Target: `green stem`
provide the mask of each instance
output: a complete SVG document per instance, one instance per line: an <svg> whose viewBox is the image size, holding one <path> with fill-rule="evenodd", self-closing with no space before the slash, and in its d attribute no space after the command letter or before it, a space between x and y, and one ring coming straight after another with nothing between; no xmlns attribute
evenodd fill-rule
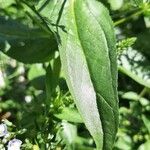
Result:
<svg viewBox="0 0 150 150"><path fill-rule="evenodd" d="M144 11L143 9L141 10L140 10L132 14L126 18L123 18L115 22L114 25L115 26L119 25L133 18L141 15Z"/></svg>
<svg viewBox="0 0 150 150"><path fill-rule="evenodd" d="M143 87L145 88L140 92L139 96L140 98L143 97L144 97L144 96L147 92L147 87Z"/></svg>
<svg viewBox="0 0 150 150"><path fill-rule="evenodd" d="M40 23L39 20L34 17L28 12L26 10L26 13L31 19L33 21L42 29L46 32L48 33L52 33L42 24L41 25L41 21Z"/></svg>
<svg viewBox="0 0 150 150"><path fill-rule="evenodd" d="M44 19L35 8L34 6L30 6L28 3L23 0L21 0L21 3L25 5L31 10L32 10L32 12L42 21L40 22L36 19L33 18L35 17L31 17L33 16L29 14L31 13L27 12L29 16L30 17L45 31L49 33L53 33L51 29L49 27Z"/></svg>
<svg viewBox="0 0 150 150"><path fill-rule="evenodd" d="M114 25L115 26L119 25L135 17L139 16L145 12L150 9L150 3L146 2L148 3L144 3L143 5L139 6L139 9L134 13L127 17L125 17L115 22Z"/></svg>

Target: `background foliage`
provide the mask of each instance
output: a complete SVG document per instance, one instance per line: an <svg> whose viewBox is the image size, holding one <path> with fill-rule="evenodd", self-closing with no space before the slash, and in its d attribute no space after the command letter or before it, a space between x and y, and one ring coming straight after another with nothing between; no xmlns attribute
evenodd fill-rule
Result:
<svg viewBox="0 0 150 150"><path fill-rule="evenodd" d="M54 37L51 26L56 26L51 22L52 0L25 0L0 0L0 87L0 120L7 119L14 124L9 126L10 133L15 133L15 136L24 142L22 149L34 149L38 147L42 150L56 149L57 150L66 149L93 150L95 146L93 140L85 127L81 118L78 113L65 81L60 62L59 55L57 48L57 43ZM118 83L120 114L120 124L114 150L146 150L150 149L150 48L149 44L150 40L150 6L149 1L135 0L106 0L108 1L98 0L105 4L110 11L110 14L114 22L117 39L118 59L118 68L119 72ZM17 132L25 128L25 132Z"/></svg>

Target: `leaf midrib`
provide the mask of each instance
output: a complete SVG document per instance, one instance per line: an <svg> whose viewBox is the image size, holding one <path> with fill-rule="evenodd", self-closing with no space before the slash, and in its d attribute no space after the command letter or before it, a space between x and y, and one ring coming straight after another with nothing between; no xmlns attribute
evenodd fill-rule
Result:
<svg viewBox="0 0 150 150"><path fill-rule="evenodd" d="M88 5L86 4L88 3L85 3L90 13L94 18L99 25L102 30L101 31L103 32L106 43L106 45L108 45L107 37L105 31L104 29L103 31L103 28L99 22L96 17L91 11ZM109 58L110 61L110 56L109 47L107 46L107 51ZM111 74L112 77L112 73L111 66L112 66L109 60L109 66ZM112 78L110 79L112 84L110 85L113 85ZM113 91L114 96L113 94L114 97L115 94L113 89Z"/></svg>
<svg viewBox="0 0 150 150"><path fill-rule="evenodd" d="M87 66L88 66L86 55L85 54L84 50L84 46L83 46L79 35L78 28L76 20L75 9L74 4L75 6L75 1L73 0L73 4L72 5L73 9L73 13L75 24L77 36L80 44L83 50L84 56L86 61L85 62ZM103 129L103 125L100 115L98 114L100 121L100 123L102 127L102 134L98 136L102 136L101 137L103 140L103 144L102 149L104 145L104 138L105 134ZM88 67L87 68L87 69L89 73L89 77L91 81L92 81L91 78L89 67ZM94 91L96 91L94 86L93 83L91 82L92 85L94 89ZM96 105L97 109L98 111L98 108ZM97 141L96 142L97 144Z"/></svg>
<svg viewBox="0 0 150 150"><path fill-rule="evenodd" d="M109 60L110 60L110 56L109 49L107 45L108 45L108 40L107 42L106 34L103 30L103 28L99 22L96 18L94 14L93 14L89 8L89 5L88 7L87 3L84 2L87 7L89 12L93 17L96 21L102 30L101 30L103 33L106 43L107 52L109 57ZM81 41L78 29L78 26L76 20L75 9L74 5L75 1L73 3L73 11L75 23L77 34L80 44L83 50L83 53L85 54L84 47ZM98 91L98 95L99 94L102 96L106 103L110 108L111 110L112 108L113 116L115 117L114 111L112 107L105 99ZM104 127L101 119L101 118L100 114L99 117L101 121L102 127L104 128L102 128L104 136L105 137ZM112 72L111 65L110 61L109 61L109 66L111 75L112 77ZM86 63L88 67L87 59L86 55L83 56L85 56ZM113 85L112 78L110 79L111 81L111 85ZM112 88L113 96L114 98L114 94L115 94L113 89ZM95 92L97 91L95 87L93 86ZM90 77L91 81L92 81L91 75L89 73ZM89 67L87 68L90 73ZM104 140L106 138L103 138L103 142ZM103 144L105 143L104 141ZM103 146L104 148L104 145Z"/></svg>

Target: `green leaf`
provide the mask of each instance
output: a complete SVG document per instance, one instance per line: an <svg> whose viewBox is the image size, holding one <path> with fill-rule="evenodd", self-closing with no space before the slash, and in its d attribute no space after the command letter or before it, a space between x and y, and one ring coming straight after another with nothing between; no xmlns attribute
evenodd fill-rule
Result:
<svg viewBox="0 0 150 150"><path fill-rule="evenodd" d="M112 10L117 10L121 8L123 4L124 1L122 0L108 0L108 1L110 4Z"/></svg>
<svg viewBox="0 0 150 150"><path fill-rule="evenodd" d="M148 117L144 115L142 115L142 119L150 135L150 117Z"/></svg>
<svg viewBox="0 0 150 150"><path fill-rule="evenodd" d="M119 149L120 150L124 149L125 150L131 150L132 141L130 137L131 136L129 136L125 134L121 134L118 138L117 142L115 143L115 147L117 147L117 150Z"/></svg>
<svg viewBox="0 0 150 150"><path fill-rule="evenodd" d="M139 102L138 101L140 102L142 106L146 106L150 104L149 100L143 97L142 97L136 93L131 91L124 93L122 96L123 99L131 100Z"/></svg>
<svg viewBox="0 0 150 150"><path fill-rule="evenodd" d="M115 47L116 43L114 34L113 25L108 12L106 8L99 2L92 0L70 0L66 1L63 1L63 3L59 13L59 17L57 21L59 27L58 29L58 33L60 36L60 43L59 47L62 64L68 86L77 106L80 113L87 128L93 137L95 141L98 150L107 150L112 149L116 134L118 126L118 109L117 86L117 66L116 49ZM60 28L63 26L65 28Z"/></svg>
<svg viewBox="0 0 150 150"><path fill-rule="evenodd" d="M54 114L55 116L56 117L62 120L65 120L70 122L79 123L83 123L83 121L80 115L77 110L72 108L66 108L68 107L64 108L63 108L60 113Z"/></svg>
<svg viewBox="0 0 150 150"><path fill-rule="evenodd" d="M53 87L53 73L51 65L49 64L46 70L46 80L45 84L46 86L46 90L47 100L49 101L50 100L52 95L52 91L54 90Z"/></svg>
<svg viewBox="0 0 150 150"><path fill-rule="evenodd" d="M37 89L42 90L45 88L45 75L46 73L41 64L35 64L31 65L31 66L28 72L27 76L29 81L30 81L31 85Z"/></svg>
<svg viewBox="0 0 150 150"><path fill-rule="evenodd" d="M150 84L149 80L147 81L143 79L134 73L130 71L131 70L124 68L126 67L120 66L118 68L120 72L124 73L125 74L141 85L142 85L146 87L150 88Z"/></svg>
<svg viewBox="0 0 150 150"><path fill-rule="evenodd" d="M59 77L61 68L60 57L59 57L55 59L54 58L54 62L52 66L51 67L50 63L46 70L46 88L47 98L48 100L51 99L52 94L54 93L59 81Z"/></svg>
<svg viewBox="0 0 150 150"><path fill-rule="evenodd" d="M55 50L57 50L57 44L55 40L54 35L51 35L46 33L41 30L37 29L31 29L24 25L18 23L17 21L13 20L7 20L3 18L0 18L0 50L2 51L9 56L22 62L27 63L34 63L48 61L53 55Z"/></svg>
<svg viewBox="0 0 150 150"><path fill-rule="evenodd" d="M10 6L12 4L16 2L13 0L7 0L3 1L5 0L0 0L0 8L6 8Z"/></svg>
<svg viewBox="0 0 150 150"><path fill-rule="evenodd" d="M64 121L63 123L62 121L62 129L63 129L60 134L61 134L61 135L63 138L66 145L66 149L68 150L72 150L75 149L75 140L77 136L77 127L75 125L68 123Z"/></svg>
<svg viewBox="0 0 150 150"><path fill-rule="evenodd" d="M148 150L150 147L150 140L147 141L138 148L138 150Z"/></svg>
<svg viewBox="0 0 150 150"><path fill-rule="evenodd" d="M29 80L33 80L33 79L38 77L41 76L45 75L45 73L46 73L41 64L35 64L31 65L29 70L28 73L28 78Z"/></svg>

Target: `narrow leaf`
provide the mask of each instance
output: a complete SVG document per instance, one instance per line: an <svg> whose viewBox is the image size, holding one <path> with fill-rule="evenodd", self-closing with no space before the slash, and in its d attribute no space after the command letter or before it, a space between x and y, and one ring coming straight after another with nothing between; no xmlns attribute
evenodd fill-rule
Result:
<svg viewBox="0 0 150 150"><path fill-rule="evenodd" d="M46 70L46 84L45 82L46 86L46 89L47 99L50 100L53 93L54 93L59 81L60 69L61 71L60 57L59 57L55 59L54 60L52 67L49 63L49 65Z"/></svg>
<svg viewBox="0 0 150 150"><path fill-rule="evenodd" d="M52 91L54 90L53 87L53 73L51 65L49 64L46 70L46 80L45 84L46 86L46 90L47 100L49 101L50 100L52 95Z"/></svg>
<svg viewBox="0 0 150 150"><path fill-rule="evenodd" d="M83 121L80 115L76 109L70 108L63 108L62 111L56 114L54 114L55 116L56 117L60 119L65 120L70 122L79 123L83 123Z"/></svg>
<svg viewBox="0 0 150 150"><path fill-rule="evenodd" d="M114 34L113 25L107 10L101 3L94 0L66 0L68 1L63 1L63 3L59 13L59 17L57 21L59 27L58 32L60 40L60 46L59 44L60 53L62 64L65 74L67 83L71 93L74 98L76 104L82 118L87 128L93 137L95 141L98 150L108 150L112 149L116 134L118 126L118 110L117 87L117 66L116 57L115 38ZM62 25L65 28L61 28Z"/></svg>
<svg viewBox="0 0 150 150"><path fill-rule="evenodd" d="M142 119L150 135L150 117L148 117L144 115L142 115Z"/></svg>

